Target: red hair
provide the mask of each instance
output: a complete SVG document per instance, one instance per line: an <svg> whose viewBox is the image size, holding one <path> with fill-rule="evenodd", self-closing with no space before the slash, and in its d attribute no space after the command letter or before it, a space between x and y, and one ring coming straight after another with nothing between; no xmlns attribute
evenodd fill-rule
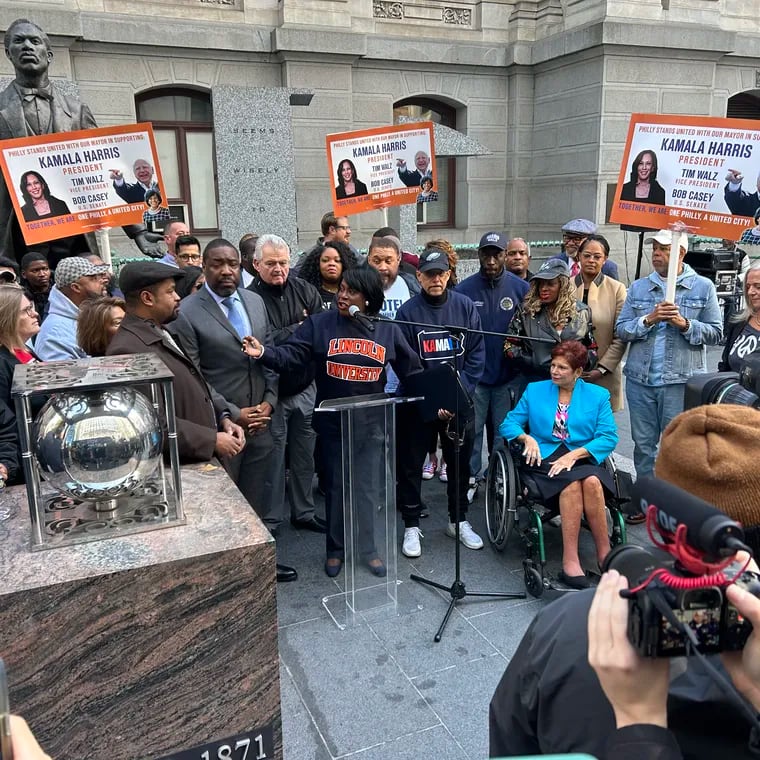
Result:
<svg viewBox="0 0 760 760"><path fill-rule="evenodd" d="M579 341L573 340L567 340L560 343L554 347L551 353L552 360L561 357L566 360L574 371L585 366L587 361L588 351Z"/></svg>

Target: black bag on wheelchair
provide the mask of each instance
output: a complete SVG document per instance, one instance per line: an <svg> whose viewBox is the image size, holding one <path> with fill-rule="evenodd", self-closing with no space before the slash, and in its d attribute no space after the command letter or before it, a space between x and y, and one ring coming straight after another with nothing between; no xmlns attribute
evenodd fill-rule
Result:
<svg viewBox="0 0 760 760"><path fill-rule="evenodd" d="M615 487L615 499L618 507L624 514L628 515L637 514L638 510L632 502L632 491L633 479L630 473L619 469L613 466L612 471Z"/></svg>

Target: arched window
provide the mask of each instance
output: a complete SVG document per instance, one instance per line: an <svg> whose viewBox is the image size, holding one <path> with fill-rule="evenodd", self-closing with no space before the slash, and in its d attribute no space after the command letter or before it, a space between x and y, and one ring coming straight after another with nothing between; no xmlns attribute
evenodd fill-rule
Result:
<svg viewBox="0 0 760 760"><path fill-rule="evenodd" d="M214 152L212 107L209 94L195 90L172 89L151 90L136 97L137 122L152 122L157 145L158 156L169 204L172 208L172 216L184 220L194 233L211 234L218 232L216 171Z"/></svg>
<svg viewBox="0 0 760 760"><path fill-rule="evenodd" d="M455 226L456 159L452 157L436 158L438 202L417 204L417 215L418 226L430 228ZM394 124L399 124L402 117L416 121L431 121L452 128L456 128L456 110L452 107L432 99L420 98L410 98L397 102L394 106Z"/></svg>
<svg viewBox="0 0 760 760"><path fill-rule="evenodd" d="M726 117L733 118L738 118L760 120L760 90L750 90L735 95L728 99Z"/></svg>

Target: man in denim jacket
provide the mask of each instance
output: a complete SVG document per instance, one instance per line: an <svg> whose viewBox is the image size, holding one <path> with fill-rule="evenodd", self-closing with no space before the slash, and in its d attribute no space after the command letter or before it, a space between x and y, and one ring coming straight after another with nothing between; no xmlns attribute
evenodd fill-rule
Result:
<svg viewBox="0 0 760 760"><path fill-rule="evenodd" d="M637 477L652 476L661 433L672 419L682 411L685 385L690 376L706 371L706 345L716 345L722 337L722 319L714 284L683 262L686 252L685 247L680 247L675 303L665 301L667 271L671 252L672 233L668 230L661 230L644 241L652 244L653 273L632 283L615 326L616 335L630 345L624 372L626 379L626 395L630 416L632 437L634 442L634 461Z"/></svg>

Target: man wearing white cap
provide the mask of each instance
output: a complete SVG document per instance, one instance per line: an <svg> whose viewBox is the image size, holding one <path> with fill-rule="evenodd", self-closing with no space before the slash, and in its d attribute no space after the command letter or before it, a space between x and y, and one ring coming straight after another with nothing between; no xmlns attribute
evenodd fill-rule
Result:
<svg viewBox="0 0 760 760"><path fill-rule="evenodd" d="M706 278L699 276L684 260L687 248L680 246L678 253L678 269L674 304L665 300L668 268L671 254L672 234L670 230L662 230L644 240L645 244L652 244L652 264L654 271L646 277L636 280L631 286L615 326L616 336L631 344L625 366L626 392L634 444L634 463L638 477L652 476L660 437L667 424L682 411L685 385L691 375L706 372L706 345L717 345L722 336L722 318L714 284Z"/></svg>

